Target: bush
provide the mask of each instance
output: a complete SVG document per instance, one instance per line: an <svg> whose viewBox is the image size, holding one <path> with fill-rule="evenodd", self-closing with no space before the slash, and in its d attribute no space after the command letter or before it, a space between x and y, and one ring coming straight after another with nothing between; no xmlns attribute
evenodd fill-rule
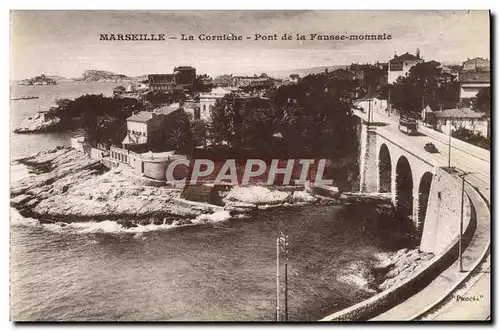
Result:
<svg viewBox="0 0 500 331"><path fill-rule="evenodd" d="M452 137L482 148L489 150L490 150L490 140L487 138L478 133L475 133L471 130L462 127L457 130L452 132Z"/></svg>
<svg viewBox="0 0 500 331"><path fill-rule="evenodd" d="M439 153L438 149L435 146L432 142L429 142L425 144L424 149L426 151L430 153Z"/></svg>

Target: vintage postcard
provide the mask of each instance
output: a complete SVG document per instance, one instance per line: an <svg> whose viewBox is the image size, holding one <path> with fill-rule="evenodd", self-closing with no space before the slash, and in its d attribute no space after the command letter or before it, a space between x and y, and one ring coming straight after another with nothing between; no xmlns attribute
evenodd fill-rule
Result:
<svg viewBox="0 0 500 331"><path fill-rule="evenodd" d="M490 11L369 11L173 10L129 11L11 10L10 145L10 317L13 322L52 321L209 321L213 322L464 321L491 321L491 157L491 104Z"/></svg>

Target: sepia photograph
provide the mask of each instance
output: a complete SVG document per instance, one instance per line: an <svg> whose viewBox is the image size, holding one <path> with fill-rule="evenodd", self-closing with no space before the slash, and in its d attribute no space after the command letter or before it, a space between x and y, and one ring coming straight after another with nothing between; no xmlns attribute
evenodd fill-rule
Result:
<svg viewBox="0 0 500 331"><path fill-rule="evenodd" d="M311 322L491 322L491 115L491 12L487 10L10 10L10 190L10 261L10 322L259 322L282 323Z"/></svg>

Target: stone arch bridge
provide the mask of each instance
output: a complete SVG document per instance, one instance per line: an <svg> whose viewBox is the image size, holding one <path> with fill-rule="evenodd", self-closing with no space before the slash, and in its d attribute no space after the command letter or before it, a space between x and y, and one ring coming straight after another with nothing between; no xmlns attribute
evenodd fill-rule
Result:
<svg viewBox="0 0 500 331"><path fill-rule="evenodd" d="M420 250L437 254L441 253L452 241L458 234L461 209L466 213L470 213L469 202L466 198L462 206L462 189L459 181L449 173L449 169L441 154L441 159L423 149L428 137L409 136L399 131L397 125L389 125L385 123L366 122L363 117L359 115L358 129L360 180L360 191L366 193L373 193L377 192L390 194L392 202L399 218L408 220L412 223L417 234L421 237Z"/></svg>

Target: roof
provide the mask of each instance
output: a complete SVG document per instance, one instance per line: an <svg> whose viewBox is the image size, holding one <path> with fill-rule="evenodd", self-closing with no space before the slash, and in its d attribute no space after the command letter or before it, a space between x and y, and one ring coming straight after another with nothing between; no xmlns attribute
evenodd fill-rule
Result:
<svg viewBox="0 0 500 331"><path fill-rule="evenodd" d="M385 99L381 99L374 97L364 97L366 98L361 98L354 101L357 102L368 101L375 100L383 100Z"/></svg>
<svg viewBox="0 0 500 331"><path fill-rule="evenodd" d="M152 119L154 115L152 112L142 111L138 113L131 116L127 118L127 121L142 122L147 122Z"/></svg>
<svg viewBox="0 0 500 331"><path fill-rule="evenodd" d="M155 113L157 113L165 115L169 115L178 110L181 109L179 103L173 103L175 104L168 105L164 105L157 108L152 111Z"/></svg>
<svg viewBox="0 0 500 331"><path fill-rule="evenodd" d="M154 83L158 84L161 83L174 83L174 79L175 79L173 74L149 74L148 76L148 80L153 82Z"/></svg>
<svg viewBox="0 0 500 331"><path fill-rule="evenodd" d="M484 113L478 112L473 110L469 108L460 108L458 109L449 109L437 111L434 111L435 116L438 118L464 118L477 119L485 117Z"/></svg>
<svg viewBox="0 0 500 331"><path fill-rule="evenodd" d="M210 92L211 93L231 93L231 91L229 89L221 87L215 87L217 88L213 88Z"/></svg>
<svg viewBox="0 0 500 331"><path fill-rule="evenodd" d="M350 71L349 70L340 68L328 73L329 76L338 77L336 78L352 79L356 78L356 75Z"/></svg>
<svg viewBox="0 0 500 331"><path fill-rule="evenodd" d="M122 144L126 144L130 145L137 144L138 142L137 138L132 136L133 135L128 134L127 135L122 142Z"/></svg>
<svg viewBox="0 0 500 331"><path fill-rule="evenodd" d="M490 72L469 71L464 71L459 74L459 82L485 82L489 83L490 81Z"/></svg>
<svg viewBox="0 0 500 331"><path fill-rule="evenodd" d="M420 60L422 59L414 55L407 52L399 56L395 55L393 59L390 60L390 62L395 61L411 61Z"/></svg>
<svg viewBox="0 0 500 331"><path fill-rule="evenodd" d="M175 67L174 70L174 71L181 70L194 70L196 69L190 66L177 66L179 67Z"/></svg>
<svg viewBox="0 0 500 331"><path fill-rule="evenodd" d="M425 113L432 113L433 111L428 104L423 110Z"/></svg>
<svg viewBox="0 0 500 331"><path fill-rule="evenodd" d="M489 63L490 62L486 59L484 59L480 57L475 57L477 58L469 59L468 60L463 62L463 64L465 64L473 62L477 63L478 61L481 62L485 63Z"/></svg>

